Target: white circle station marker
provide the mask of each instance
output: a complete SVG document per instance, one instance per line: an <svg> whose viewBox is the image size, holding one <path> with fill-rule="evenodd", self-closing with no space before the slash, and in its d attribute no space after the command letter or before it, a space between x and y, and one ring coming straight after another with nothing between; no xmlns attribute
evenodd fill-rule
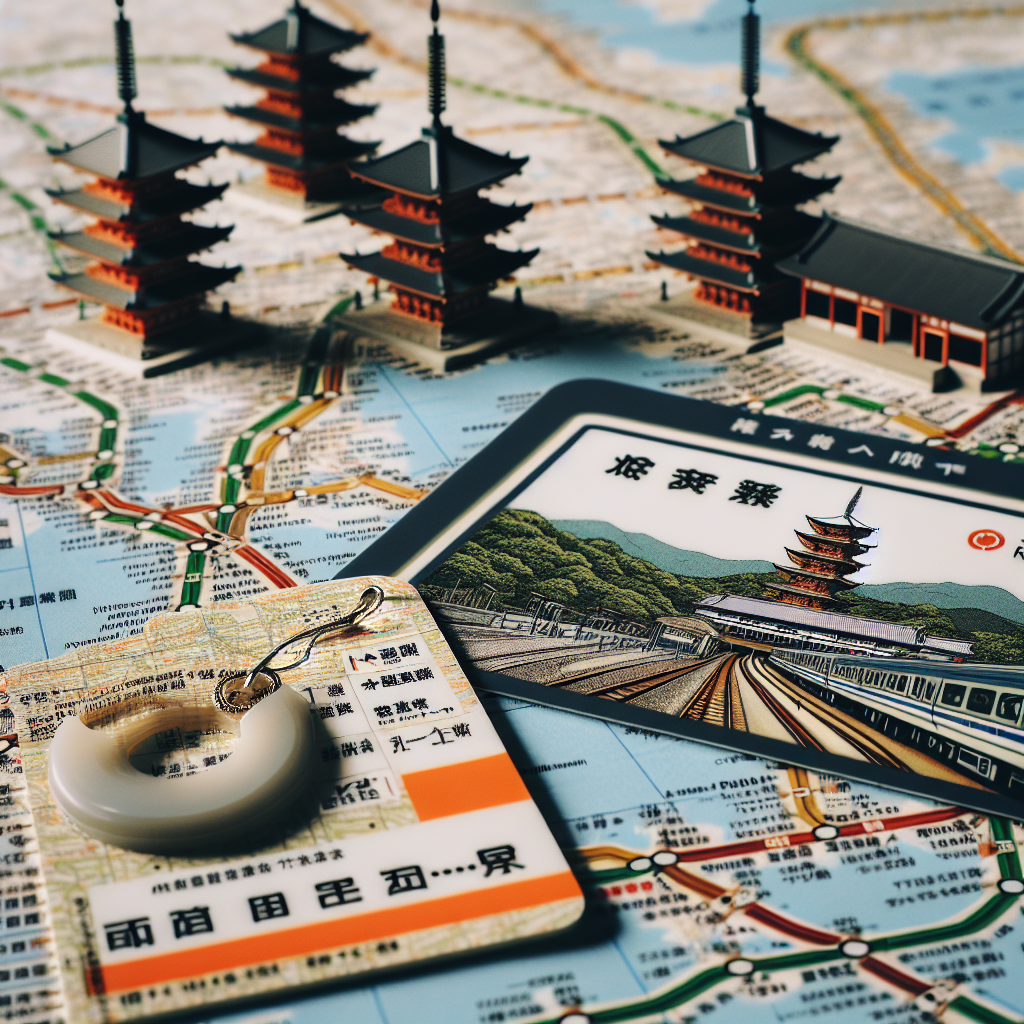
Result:
<svg viewBox="0 0 1024 1024"><path fill-rule="evenodd" d="M237 511L237 507L232 504L225 504L220 506L217 511L222 514L232 514Z"/></svg>
<svg viewBox="0 0 1024 1024"><path fill-rule="evenodd" d="M1001 453L1008 454L1016 454L1020 451L1020 447L1018 444L1010 442L999 444L998 449Z"/></svg>
<svg viewBox="0 0 1024 1024"><path fill-rule="evenodd" d="M882 411L884 415L892 417L898 416L903 414L903 409L897 406L885 406Z"/></svg>
<svg viewBox="0 0 1024 1024"><path fill-rule="evenodd" d="M844 956L854 959L859 959L868 955L871 951L868 943L858 939L848 939L839 946L839 950Z"/></svg>
<svg viewBox="0 0 1024 1024"><path fill-rule="evenodd" d="M135 524L137 530L141 531L145 531L153 529L154 523L151 521L143 519L139 521Z"/></svg>
<svg viewBox="0 0 1024 1024"><path fill-rule="evenodd" d="M293 496L297 498L302 498L308 496L308 491L304 489L295 489L293 492Z"/></svg>
<svg viewBox="0 0 1024 1024"><path fill-rule="evenodd" d="M315 399L312 395L305 394L298 397L298 403L306 405L313 403Z"/></svg>
<svg viewBox="0 0 1024 1024"><path fill-rule="evenodd" d="M836 389L829 389L822 392L821 397L827 400L836 400L841 396L841 392Z"/></svg>
<svg viewBox="0 0 1024 1024"><path fill-rule="evenodd" d="M143 518L150 521L157 522L162 519L162 513L154 511L146 514Z"/></svg>
<svg viewBox="0 0 1024 1024"><path fill-rule="evenodd" d="M211 531L207 531L202 534L204 539L215 542L221 540L221 534Z"/></svg>
<svg viewBox="0 0 1024 1024"><path fill-rule="evenodd" d="M97 453L97 459L102 460L108 460L112 458L114 454L112 450L108 449L104 449Z"/></svg>
<svg viewBox="0 0 1024 1024"><path fill-rule="evenodd" d="M12 469L22 468L26 465L25 461L15 457L16 458L11 458L6 461L6 466Z"/></svg>
<svg viewBox="0 0 1024 1024"><path fill-rule="evenodd" d="M817 840L829 840L834 839L839 836L839 830L835 825L823 824L814 828L812 833Z"/></svg>
<svg viewBox="0 0 1024 1024"><path fill-rule="evenodd" d="M230 474L237 474L241 473L243 468L241 464L236 463L230 464L227 468L227 472Z"/></svg>
<svg viewBox="0 0 1024 1024"><path fill-rule="evenodd" d="M740 958L729 961L725 966L727 973L734 976L746 976L752 974L755 969L754 963L749 960Z"/></svg>
<svg viewBox="0 0 1024 1024"><path fill-rule="evenodd" d="M339 397L339 392L332 390L323 392L323 399L331 400Z"/></svg>
<svg viewBox="0 0 1024 1024"><path fill-rule="evenodd" d="M249 440L255 437L255 431L251 430L247 430L242 432L240 436L243 439Z"/></svg>
<svg viewBox="0 0 1024 1024"><path fill-rule="evenodd" d="M287 437L288 436L295 432L295 428L290 426L282 426L276 430L276 434L283 437Z"/></svg>
<svg viewBox="0 0 1024 1024"><path fill-rule="evenodd" d="M928 447L938 447L947 444L945 437L930 437L925 440L925 445Z"/></svg>
<svg viewBox="0 0 1024 1024"><path fill-rule="evenodd" d="M766 403L761 400L753 400L755 401L748 402L746 408L752 412L757 412L762 410L766 407Z"/></svg>
<svg viewBox="0 0 1024 1024"><path fill-rule="evenodd" d="M1018 895L1024 892L1024 881L1016 878L1005 878L1000 880L997 886L1001 892L1005 894Z"/></svg>
<svg viewBox="0 0 1024 1024"><path fill-rule="evenodd" d="M88 517L92 520L98 520L102 519L106 517L108 513L105 509L97 509L90 512Z"/></svg>
<svg viewBox="0 0 1024 1024"><path fill-rule="evenodd" d="M647 872L652 866L652 862L650 858L646 857L639 857L632 860L628 863L629 869L636 872Z"/></svg>
<svg viewBox="0 0 1024 1024"><path fill-rule="evenodd" d="M100 481L89 479L91 480L82 481L79 485L80 489L87 490L96 489L100 487Z"/></svg>
<svg viewBox="0 0 1024 1024"><path fill-rule="evenodd" d="M202 552L208 550L211 545L205 541L197 541L189 544L188 545L189 550L196 552Z"/></svg>
<svg viewBox="0 0 1024 1024"><path fill-rule="evenodd" d="M653 863L658 866L665 867L675 865L679 860L678 855L671 851L659 851L652 856Z"/></svg>
<svg viewBox="0 0 1024 1024"><path fill-rule="evenodd" d="M559 1024L591 1024L591 1018L587 1015L582 1013L574 1012L564 1016L559 1019Z"/></svg>
<svg viewBox="0 0 1024 1024"><path fill-rule="evenodd" d="M118 427L118 420L114 419L107 419L102 422L101 426L105 429L114 429Z"/></svg>

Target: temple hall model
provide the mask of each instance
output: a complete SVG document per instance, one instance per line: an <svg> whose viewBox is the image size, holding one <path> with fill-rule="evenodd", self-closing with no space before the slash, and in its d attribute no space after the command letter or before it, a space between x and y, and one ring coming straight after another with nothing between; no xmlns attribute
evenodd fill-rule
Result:
<svg viewBox="0 0 1024 1024"><path fill-rule="evenodd" d="M824 611L837 607L836 594L861 585L845 578L865 568L865 563L856 562L856 557L865 554L873 546L863 543L877 529L865 525L852 517L863 490L859 488L842 515L830 518L806 517L813 533L796 532L801 548L786 550L792 566L775 565L782 582L766 584L771 596L781 602Z"/></svg>
<svg viewBox="0 0 1024 1024"><path fill-rule="evenodd" d="M508 251L484 240L525 217L532 205L499 205L477 194L518 172L528 159L497 154L460 139L440 119L445 107L445 70L444 39L437 29L439 10L435 0L431 13L435 28L428 40L430 126L422 130L422 138L392 153L350 166L352 176L390 193L378 206L355 205L344 208L350 219L395 239L377 253L341 255L349 265L389 284L394 297L390 310L371 306L341 321L347 328L374 336L432 366L446 369L483 356L554 323L554 314L490 297L494 285L531 261L538 251Z"/></svg>
<svg viewBox="0 0 1024 1024"><path fill-rule="evenodd" d="M254 32L230 36L236 43L264 53L264 61L254 68L228 68L228 76L264 91L264 96L251 105L225 107L228 113L258 125L262 132L253 143L228 143L231 150L266 165L265 184L266 195L305 204L336 203L366 193L366 187L353 181L346 168L349 161L372 154L380 143L352 140L338 130L373 113L376 106L351 104L335 94L368 79L374 71L348 68L332 60L335 54L346 52L365 43L369 35L339 28L315 16L296 0L284 17Z"/></svg>
<svg viewBox="0 0 1024 1024"><path fill-rule="evenodd" d="M698 279L693 298L700 304L743 319L732 326L755 340L780 336L782 322L799 314L799 292L791 280L777 270L775 262L801 248L819 227L820 219L798 210L796 206L834 188L840 178L811 178L792 169L832 149L838 138L809 133L770 117L754 102L759 86L759 18L751 6L743 21L741 85L747 100L732 119L690 137L660 142L664 149L701 169L696 177L685 180L660 179L660 187L693 203L688 215L653 217L658 226L680 233L691 243L685 251L648 253L651 259Z"/></svg>
<svg viewBox="0 0 1024 1024"><path fill-rule="evenodd" d="M119 95L124 105L115 126L78 145L48 150L55 158L97 177L78 189L48 191L50 197L97 219L79 232L51 232L51 239L91 259L82 272L51 274L56 282L78 293L85 301L102 304L103 310L98 320L85 321L63 332L131 357L149 361L149 369L198 358L239 340L240 325L228 318L203 312L207 292L236 277L241 267L212 267L188 258L227 238L233 228L201 226L181 218L221 195L227 185L197 186L178 177L177 172L213 156L221 143L188 139L150 124L131 104L137 93L130 22L123 16L123 0L116 0L120 12L115 25Z"/></svg>

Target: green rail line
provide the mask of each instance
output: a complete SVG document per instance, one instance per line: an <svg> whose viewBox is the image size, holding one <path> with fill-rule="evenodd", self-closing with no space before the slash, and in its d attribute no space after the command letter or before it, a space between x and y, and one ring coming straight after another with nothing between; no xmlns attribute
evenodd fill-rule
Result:
<svg viewBox="0 0 1024 1024"><path fill-rule="evenodd" d="M206 556L204 552L190 552L187 558L183 586L181 592L180 605L191 605L198 606L201 594L203 572L205 568Z"/></svg>

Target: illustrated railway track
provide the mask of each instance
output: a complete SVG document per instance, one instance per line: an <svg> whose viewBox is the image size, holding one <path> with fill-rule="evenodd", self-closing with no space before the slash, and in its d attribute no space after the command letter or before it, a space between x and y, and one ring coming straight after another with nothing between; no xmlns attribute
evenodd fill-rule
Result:
<svg viewBox="0 0 1024 1024"><path fill-rule="evenodd" d="M774 684L799 702L799 707L828 728L861 754L867 762L904 771L913 771L909 765L883 745L867 731L842 719L838 714L819 705L786 679L780 677L771 679ZM754 671L764 671L759 665L756 670L752 664L743 666L742 671L747 682L799 744L819 750L826 750L823 746L767 688L764 684L754 678Z"/></svg>
<svg viewBox="0 0 1024 1024"><path fill-rule="evenodd" d="M733 727L733 695L732 674L740 656L735 654L726 657L718 668L700 687L678 716L728 728Z"/></svg>
<svg viewBox="0 0 1024 1024"><path fill-rule="evenodd" d="M601 697L622 702L626 702L679 679L712 662L717 659L709 658L689 664L683 668L675 668L657 673L629 683L611 682L605 687L588 690L588 695ZM568 682L583 681L621 672L622 666L585 673L559 680L558 686Z"/></svg>

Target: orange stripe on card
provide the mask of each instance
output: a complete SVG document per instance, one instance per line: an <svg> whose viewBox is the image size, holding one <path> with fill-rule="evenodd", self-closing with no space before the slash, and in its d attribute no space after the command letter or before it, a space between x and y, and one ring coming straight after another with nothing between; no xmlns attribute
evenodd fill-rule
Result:
<svg viewBox="0 0 1024 1024"><path fill-rule="evenodd" d="M528 800L530 795L507 754L503 753L471 761L405 774L402 778L420 822Z"/></svg>
<svg viewBox="0 0 1024 1024"><path fill-rule="evenodd" d="M111 993L306 955L324 950L388 938L568 899L583 897L572 872L560 873L428 901L225 942L102 967L103 991Z"/></svg>

